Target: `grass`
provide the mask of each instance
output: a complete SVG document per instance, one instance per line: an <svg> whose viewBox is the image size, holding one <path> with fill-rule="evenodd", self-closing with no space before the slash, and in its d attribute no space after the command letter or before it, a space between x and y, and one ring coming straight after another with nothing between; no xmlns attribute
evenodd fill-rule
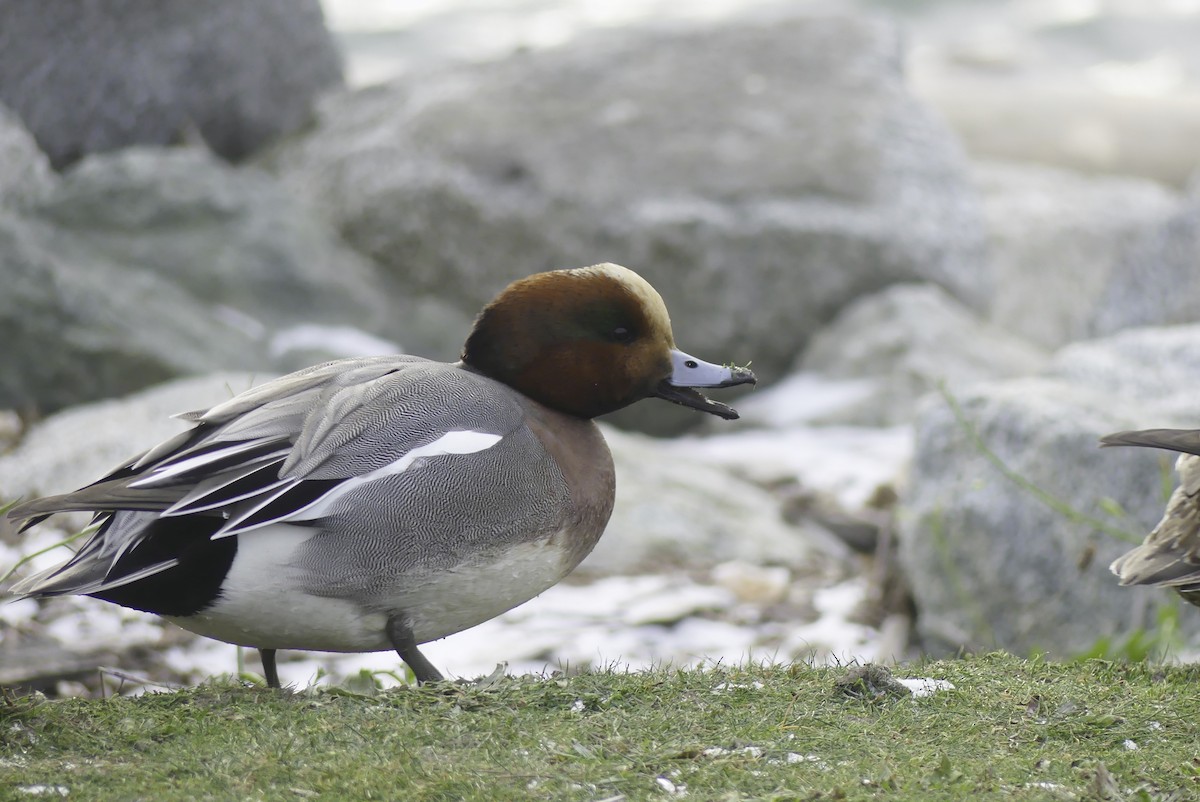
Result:
<svg viewBox="0 0 1200 802"><path fill-rule="evenodd" d="M227 681L172 693L93 700L36 701L9 697L0 704L0 799L32 798L66 790L72 800L151 799L668 800L851 800L876 798L926 800L1185 800L1200 796L1200 669L1093 660L1056 664L999 654L910 666L899 674L949 680L956 688L921 698L885 694L847 695L838 682L846 671L805 666L585 674L563 678L505 678L486 687L451 685L362 693L333 689L288 693Z"/></svg>

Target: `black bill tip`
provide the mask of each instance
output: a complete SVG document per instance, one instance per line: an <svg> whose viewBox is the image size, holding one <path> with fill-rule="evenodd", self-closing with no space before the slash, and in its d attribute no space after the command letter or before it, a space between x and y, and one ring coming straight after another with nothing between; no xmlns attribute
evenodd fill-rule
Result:
<svg viewBox="0 0 1200 802"><path fill-rule="evenodd" d="M659 398L719 417L726 420L737 420L740 416L735 409L725 404L711 400L694 388L674 385L667 379L657 385L654 395ZM705 387L722 388L746 384L755 385L758 378L747 368L735 368L729 368L729 375L718 382Z"/></svg>

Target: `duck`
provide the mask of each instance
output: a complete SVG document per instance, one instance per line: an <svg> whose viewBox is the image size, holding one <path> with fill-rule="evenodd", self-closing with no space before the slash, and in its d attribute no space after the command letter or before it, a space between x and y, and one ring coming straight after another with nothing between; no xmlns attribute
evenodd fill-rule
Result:
<svg viewBox="0 0 1200 802"><path fill-rule="evenodd" d="M1138 546L1116 559L1109 567L1121 585L1144 585L1171 588L1192 605L1200 606L1200 430L1178 429L1150 429L1115 433L1101 438L1101 446L1121 446L1147 447L1179 452L1176 467L1180 482L1169 499L1162 519Z"/></svg>
<svg viewBox="0 0 1200 802"><path fill-rule="evenodd" d="M592 551L609 521L615 498L614 461L594 418L653 397L724 419L738 419L736 409L703 396L699 390L757 383L749 367L705 362L677 348L665 302L652 285L631 269L607 263L535 274L509 284L478 313L457 362L445 363L403 354L333 360L265 382L208 409L177 415L192 427L130 459L82 489L19 503L7 515L26 530L58 512L92 512L95 531L66 562L21 580L8 590L16 599L82 595L155 614L195 634L258 650L267 686L278 689L277 650L369 652L394 650L420 684L444 680L418 647L489 620L556 585Z"/></svg>

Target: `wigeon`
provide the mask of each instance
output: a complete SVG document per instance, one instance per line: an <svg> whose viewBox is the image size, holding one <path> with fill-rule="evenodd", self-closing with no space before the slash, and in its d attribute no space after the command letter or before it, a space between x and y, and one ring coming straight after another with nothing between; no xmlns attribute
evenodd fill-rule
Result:
<svg viewBox="0 0 1200 802"><path fill-rule="evenodd" d="M1172 588L1190 603L1200 606L1200 430L1152 429L1116 433L1100 439L1103 446L1132 446L1151 447L1180 452L1176 467L1181 481L1168 502L1164 517L1139 546L1124 554L1111 564L1110 569L1118 578L1121 585L1148 585Z"/></svg>
<svg viewBox="0 0 1200 802"><path fill-rule="evenodd" d="M615 481L613 459L593 419L652 396L731 420L738 413L695 390L756 383L750 370L700 361L676 348L667 310L658 292L635 272L615 264L602 265L541 273L512 283L480 312L456 364L402 355L336 360L283 376L209 409L179 416L195 425L77 491L22 503L8 514L29 527L60 511L92 511L99 528L66 563L18 582L9 592L23 598L82 594L157 614L194 633L260 650L267 685L279 687L275 652L280 649L364 652L394 649L422 684L443 679L417 646L469 628L527 601L566 577L597 544L613 509Z"/></svg>

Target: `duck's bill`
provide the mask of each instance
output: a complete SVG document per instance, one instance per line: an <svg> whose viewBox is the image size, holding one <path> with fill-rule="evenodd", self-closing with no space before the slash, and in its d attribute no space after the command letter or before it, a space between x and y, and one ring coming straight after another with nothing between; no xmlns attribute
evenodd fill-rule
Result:
<svg viewBox="0 0 1200 802"><path fill-rule="evenodd" d="M709 413L728 420L738 419L739 415L733 407L710 400L695 388L722 388L745 384L756 384L757 379L749 369L729 366L723 366L705 362L676 349L672 351L672 375L657 386L655 396L690 408Z"/></svg>

